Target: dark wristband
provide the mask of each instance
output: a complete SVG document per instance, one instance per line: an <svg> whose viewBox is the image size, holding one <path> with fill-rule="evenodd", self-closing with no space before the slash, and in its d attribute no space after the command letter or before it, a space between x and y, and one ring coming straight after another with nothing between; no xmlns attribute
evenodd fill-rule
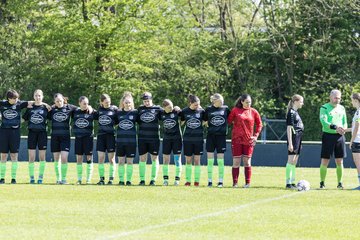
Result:
<svg viewBox="0 0 360 240"><path fill-rule="evenodd" d="M336 130L337 126L333 124L330 124L330 129Z"/></svg>

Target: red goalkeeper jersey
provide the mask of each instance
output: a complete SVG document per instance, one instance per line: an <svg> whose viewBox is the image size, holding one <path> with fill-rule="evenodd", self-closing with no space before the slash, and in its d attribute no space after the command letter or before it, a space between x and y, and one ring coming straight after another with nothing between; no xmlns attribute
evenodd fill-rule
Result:
<svg viewBox="0 0 360 240"><path fill-rule="evenodd" d="M228 123L233 125L232 136L232 140L238 142L236 143L247 145L251 144L251 137L254 136L258 137L261 131L262 127L262 122L259 113L253 108L246 109L242 108L234 107L229 115L228 119Z"/></svg>

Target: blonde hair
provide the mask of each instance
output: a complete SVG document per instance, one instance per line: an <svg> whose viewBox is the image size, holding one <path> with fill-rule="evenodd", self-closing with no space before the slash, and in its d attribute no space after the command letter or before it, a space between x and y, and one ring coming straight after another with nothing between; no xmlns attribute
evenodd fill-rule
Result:
<svg viewBox="0 0 360 240"><path fill-rule="evenodd" d="M223 105L224 103L224 99L222 95L218 93L214 93L216 94L213 94L210 98L211 103L214 103L214 101L219 100L220 100Z"/></svg>
<svg viewBox="0 0 360 240"><path fill-rule="evenodd" d="M288 103L286 114L286 117L291 108L293 108L293 105L295 101L298 101L304 98L300 95L298 94L294 94L296 95L293 95L291 99Z"/></svg>
<svg viewBox="0 0 360 240"><path fill-rule="evenodd" d="M119 107L122 109L124 109L125 108L124 101L127 99L131 101L131 108L134 109L134 103L132 93L128 91L125 91L123 94L123 95L120 101Z"/></svg>
<svg viewBox="0 0 360 240"><path fill-rule="evenodd" d="M43 91L40 89L36 89L33 94L34 95L37 93L43 96Z"/></svg>
<svg viewBox="0 0 360 240"><path fill-rule="evenodd" d="M170 99L164 99L163 103L162 101L162 106L165 107L170 106L168 105L174 106L174 105Z"/></svg>

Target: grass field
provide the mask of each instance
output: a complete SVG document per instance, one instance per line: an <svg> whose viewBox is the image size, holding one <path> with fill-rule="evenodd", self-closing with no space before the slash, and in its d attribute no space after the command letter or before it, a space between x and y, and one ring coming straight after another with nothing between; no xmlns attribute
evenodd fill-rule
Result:
<svg viewBox="0 0 360 240"><path fill-rule="evenodd" d="M312 191L300 192L284 189L284 180L285 168L253 167L253 186L249 189L231 188L231 167L226 168L225 188L221 189L206 187L206 167L202 168L201 188L187 187L182 186L152 187L129 186L65 185L55 185L53 164L47 164L45 185L28 185L27 164L21 162L18 174L18 185L5 184L0 186L0 239L337 239L360 239L359 219L360 213L360 191L347 190L357 186L356 169L345 169L344 184L346 190L337 190L335 169L328 169L327 190L317 190L319 179L319 170L312 168L297 168L297 179L307 179L312 185ZM75 164L70 164L68 180L71 184L76 182ZM133 183L138 183L137 165L135 169ZM97 169L95 165L93 183L97 181ZM7 183L9 183L10 165L8 162ZM161 169L157 184L161 182ZM149 178L150 168L146 171ZM174 170L173 165L170 170Z"/></svg>

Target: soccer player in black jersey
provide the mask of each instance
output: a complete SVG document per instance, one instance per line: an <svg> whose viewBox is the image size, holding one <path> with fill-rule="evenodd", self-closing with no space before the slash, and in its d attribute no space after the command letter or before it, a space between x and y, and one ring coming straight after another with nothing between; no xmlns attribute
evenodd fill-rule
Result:
<svg viewBox="0 0 360 240"><path fill-rule="evenodd" d="M46 163L47 136L47 116L50 109L51 111L51 107L43 102L43 94L42 90L38 89L34 93L34 98L35 102L31 107L29 106L23 116L23 120L28 121L28 138L29 170L30 183L33 184L35 183L35 178L34 176L36 149L37 147L39 151L39 172L37 184L42 184Z"/></svg>
<svg viewBox="0 0 360 240"><path fill-rule="evenodd" d="M197 96L189 95L188 97L189 103L189 107L183 109L181 113L181 120L182 124L185 124L185 128L183 138L184 154L186 158L186 181L185 186L191 186L192 166L192 161L194 158L195 172L195 180L194 185L199 187L200 175L201 173L200 158L203 153L203 123L205 110L201 108L200 104L200 100Z"/></svg>
<svg viewBox="0 0 360 240"><path fill-rule="evenodd" d="M95 113L89 105L89 101L87 97L81 96L79 99L79 107L72 112L73 126L73 132L75 136L75 151L77 162L77 178L78 176L77 184L82 184L83 160L85 154L87 166L86 177L86 183L91 185L91 181L93 169L93 156L92 158L93 150L93 127L94 117Z"/></svg>
<svg viewBox="0 0 360 240"><path fill-rule="evenodd" d="M165 99L162 105L164 110L161 115L161 119L163 124L163 140L162 144L163 150L163 176L164 180L163 185L168 186L169 172L170 154L173 153L176 168L175 173L175 180L174 185L179 185L180 178L182 165L181 162L182 138L179 121L180 119L180 111L176 111L171 100Z"/></svg>
<svg viewBox="0 0 360 240"><path fill-rule="evenodd" d="M67 184L66 178L68 167L68 157L70 149L70 120L72 113L77 107L73 105L67 103L67 99L60 93L56 93L54 96L55 105L49 113L47 118L51 120L51 151L53 154L55 171L57 180L56 184ZM61 166L59 170L59 162L61 162Z"/></svg>
<svg viewBox="0 0 360 240"><path fill-rule="evenodd" d="M227 121L230 111L228 106L224 105L224 101L223 97L218 93L216 93L210 97L212 105L205 109L204 119L207 123L208 128L206 141L207 159L208 181L208 186L211 187L212 186L213 164L214 166L215 151L216 149L219 176L218 187L223 187L224 169L224 154L226 150L226 145L227 125L228 125Z"/></svg>
<svg viewBox="0 0 360 240"><path fill-rule="evenodd" d="M19 101L19 95L16 90L9 89L6 94L6 100L0 101L0 114L2 117L2 121L0 129L0 149L1 153L0 176L0 184L5 184L6 164L9 151L10 153L10 157L12 162L11 173L11 183L16 185L16 176L18 165L18 154L20 143L20 136L21 114L21 110L28 106L28 101Z"/></svg>
<svg viewBox="0 0 360 240"><path fill-rule="evenodd" d="M126 172L126 185L131 185L133 170L133 160L136 154L136 149L137 145L136 138L137 135L136 124L138 112L134 107L133 97L130 92L125 92L120 102L120 109L116 112L117 120L117 124L116 151L116 156L119 158L118 165L119 185L125 185L125 162L127 163Z"/></svg>
<svg viewBox="0 0 360 240"><path fill-rule="evenodd" d="M145 178L146 168L147 154L150 153L152 162L152 168L150 186L155 185L155 183L159 167L159 163L158 156L160 143L159 132L159 123L161 112L163 111L161 107L153 104L152 100L152 96L150 92L146 92L142 95L143 105L138 108L138 113L139 113L137 121L139 126L138 139L138 148L140 160L139 165L140 181L139 185L145 185Z"/></svg>
<svg viewBox="0 0 360 240"><path fill-rule="evenodd" d="M303 105L303 97L297 94L295 94L289 102L288 104L286 116L287 130L288 159L286 166L286 188L291 189L296 189L295 180L295 171L298 158L301 150L302 144L302 138L304 127L303 123L299 114L298 111Z"/></svg>
<svg viewBox="0 0 360 240"><path fill-rule="evenodd" d="M107 153L110 166L109 171L109 179L108 184L113 184L115 170L116 166L115 155L115 133L114 126L116 123L116 111L118 110L117 106L111 105L111 97L107 94L102 94L100 98L100 106L94 119L98 120L98 125L97 142L96 149L98 153L98 170L100 178L98 185L105 185L105 169L104 164L106 151Z"/></svg>

